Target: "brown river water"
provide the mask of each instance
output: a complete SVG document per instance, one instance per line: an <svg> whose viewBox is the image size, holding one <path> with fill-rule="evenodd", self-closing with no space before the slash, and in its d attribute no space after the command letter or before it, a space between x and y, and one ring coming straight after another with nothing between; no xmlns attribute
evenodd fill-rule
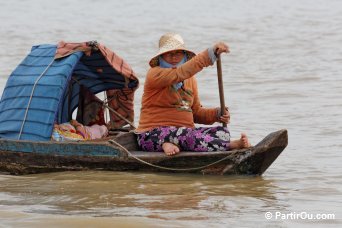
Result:
<svg viewBox="0 0 342 228"><path fill-rule="evenodd" d="M136 122L139 118L141 96L149 59L155 54L159 37L165 32L174 31L182 35L190 49L198 53L222 39L230 45L231 53L222 57L225 97L232 116L230 128L233 137L238 137L241 132L247 132L253 145L272 131L285 128L289 131L289 145L262 177L231 176L233 177L127 172L70 172L20 176L0 175L0 227L223 227L342 227L342 221L342 48L342 1L336 0L262 0L258 1L248 0L172 0L125 1L77 0L72 1L14 0L10 1L0 0L0 91L2 91L8 76L26 55L32 45L44 43L56 43L60 40L75 42L97 40L113 50L131 65L139 77L141 85L136 94ZM202 105L210 107L219 105L216 70L215 65L199 73L197 77Z"/></svg>

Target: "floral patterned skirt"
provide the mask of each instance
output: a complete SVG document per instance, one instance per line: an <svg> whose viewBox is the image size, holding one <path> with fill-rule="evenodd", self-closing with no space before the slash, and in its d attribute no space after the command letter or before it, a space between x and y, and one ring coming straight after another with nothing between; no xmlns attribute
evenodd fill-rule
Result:
<svg viewBox="0 0 342 228"><path fill-rule="evenodd" d="M229 150L230 140L230 134L228 129L220 126L210 127L199 127L195 128L177 127L166 127L159 127L143 133L137 134L138 138L138 143L140 147L143 151L148 151L159 152L163 151L162 146L163 143L168 142L172 143L178 146L181 151L195 151L199 152L216 151L225 151Z"/></svg>

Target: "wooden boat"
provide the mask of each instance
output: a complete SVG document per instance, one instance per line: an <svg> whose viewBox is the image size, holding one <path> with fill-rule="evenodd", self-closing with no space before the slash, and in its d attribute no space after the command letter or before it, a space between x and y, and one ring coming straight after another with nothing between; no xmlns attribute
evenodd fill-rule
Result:
<svg viewBox="0 0 342 228"><path fill-rule="evenodd" d="M128 122L133 129L134 125L130 121L134 120L134 92L138 87L139 81L132 69L124 60L104 46L94 41L81 43L67 43L61 42L57 45L39 45L32 47L31 52L12 73L8 80L0 101L0 172L11 174L25 174L45 172L78 170L149 171L181 172L211 174L236 174L261 175L272 163L286 147L288 139L286 130L281 130L270 134L255 146L247 149L219 152L182 152L178 155L169 157L163 153L147 152L138 151L135 135L129 132L115 132L111 136L101 140L72 142L68 141L62 142L51 141L54 124L66 123L72 119L73 112L77 109L77 120L85 125L90 125L95 120L104 119L102 107L107 107L110 111L110 121L101 124L110 124L110 129L123 129ZM98 101L89 95L94 96L101 92L106 93L106 101Z"/></svg>
<svg viewBox="0 0 342 228"><path fill-rule="evenodd" d="M134 133L119 133L103 140L93 141L71 142L42 142L0 139L0 172L14 175L61 171L94 170L103 170L118 171L171 172L194 173L222 175L260 175L264 173L285 148L288 142L287 130L279 130L268 135L256 145L250 148L237 150L217 152L182 152L174 156L167 156L161 152L146 152L138 151Z"/></svg>

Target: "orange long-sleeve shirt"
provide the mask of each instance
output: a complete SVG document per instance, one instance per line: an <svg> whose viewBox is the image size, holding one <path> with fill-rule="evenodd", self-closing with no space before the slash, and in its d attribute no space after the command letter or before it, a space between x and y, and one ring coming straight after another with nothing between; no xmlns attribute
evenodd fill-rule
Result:
<svg viewBox="0 0 342 228"><path fill-rule="evenodd" d="M203 108L200 103L196 79L194 75L206 67L212 64L207 49L179 67L175 68L162 68L158 66L152 68L148 71L144 87L144 91L142 99L142 103L140 119L138 128L135 130L139 133L147 131L157 127L164 126L189 127L191 128L195 127L194 123L209 124L213 124L217 119L217 108ZM173 84L183 81L183 87L177 90L173 86Z"/></svg>

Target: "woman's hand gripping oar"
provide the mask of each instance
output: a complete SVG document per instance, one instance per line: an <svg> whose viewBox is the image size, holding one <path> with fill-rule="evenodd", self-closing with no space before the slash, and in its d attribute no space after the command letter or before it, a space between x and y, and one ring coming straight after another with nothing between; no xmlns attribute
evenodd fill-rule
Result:
<svg viewBox="0 0 342 228"><path fill-rule="evenodd" d="M221 55L221 53L226 52L224 53L229 53L229 47L225 44L222 41L214 46L214 50L215 54L217 57L217 68L218 84L219 88L220 108L220 120L222 123L224 128L225 127L226 127L230 120L230 114L228 110L225 105L224 91L222 75Z"/></svg>

